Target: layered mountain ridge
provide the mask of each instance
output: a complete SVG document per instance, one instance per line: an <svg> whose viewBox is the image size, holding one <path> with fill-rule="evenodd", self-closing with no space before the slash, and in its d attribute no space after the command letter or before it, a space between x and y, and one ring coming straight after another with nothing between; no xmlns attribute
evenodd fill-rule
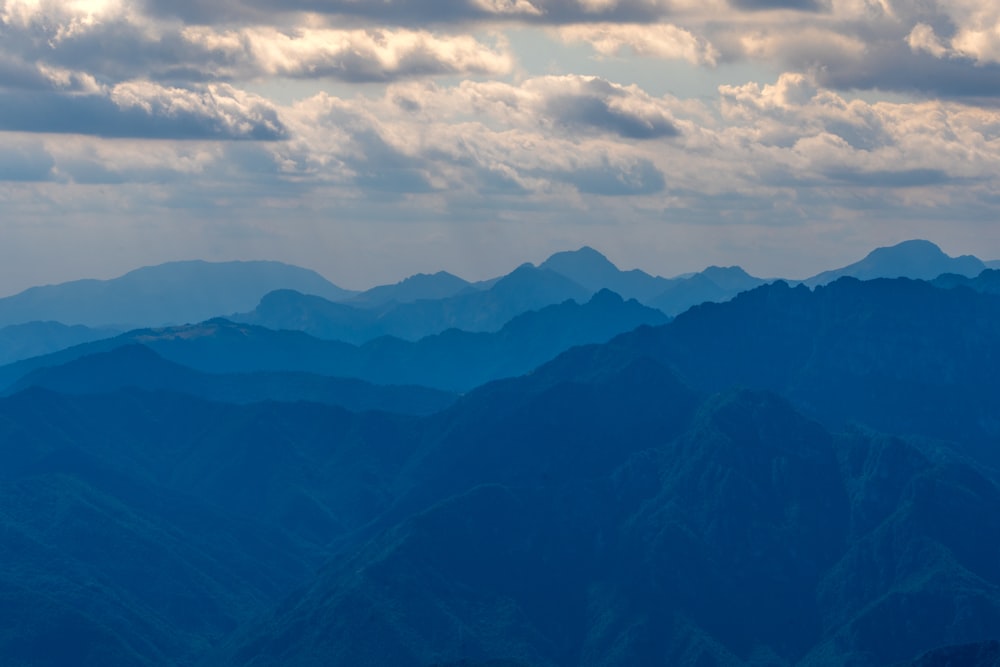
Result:
<svg viewBox="0 0 1000 667"><path fill-rule="evenodd" d="M134 331L0 367L0 596L0 662L13 665L302 666L337 664L448 665L858 665L993 664L1000 635L1000 404L1000 303L994 270L936 275L933 279L840 277L822 285L757 280L736 268L713 267L683 280L739 293L693 306L674 317L569 274L587 267L625 292L666 280L618 269L589 247L516 270L508 283L523 301L573 288L579 295L519 313L490 331L445 330L412 340L382 336L357 344L307 334L221 319ZM317 334L328 305L387 314L406 306L439 326L474 302L481 323L503 311L504 280L478 286L433 274L412 280L395 298L389 289L336 302L289 294ZM894 253L874 253L869 269Z"/></svg>

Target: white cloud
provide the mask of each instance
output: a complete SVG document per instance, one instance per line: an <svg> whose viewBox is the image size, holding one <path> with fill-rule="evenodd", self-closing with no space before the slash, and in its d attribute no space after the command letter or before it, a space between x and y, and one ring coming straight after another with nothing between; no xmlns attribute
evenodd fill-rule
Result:
<svg viewBox="0 0 1000 667"><path fill-rule="evenodd" d="M584 42L590 44L593 49L603 56L623 55L626 50L637 56L684 60L696 65L715 65L720 53L706 40L698 37L689 31L670 24L657 24L651 25L602 23L598 24L582 24L564 27L558 30L559 37L566 42Z"/></svg>
<svg viewBox="0 0 1000 667"><path fill-rule="evenodd" d="M933 27L924 23L918 23L909 34L907 38L907 42L911 49L915 51L924 51L938 58L945 56L948 52L948 48L944 46L935 33Z"/></svg>
<svg viewBox="0 0 1000 667"><path fill-rule="evenodd" d="M409 76L469 74L504 74L512 69L512 57L503 47L491 48L468 35L442 36L423 31L378 29L357 30L303 29L288 31L260 27L223 31L204 26L196 26L183 29L181 36L208 63L215 62L220 75L232 77L253 77L270 76L301 78L331 77L350 81L380 81Z"/></svg>

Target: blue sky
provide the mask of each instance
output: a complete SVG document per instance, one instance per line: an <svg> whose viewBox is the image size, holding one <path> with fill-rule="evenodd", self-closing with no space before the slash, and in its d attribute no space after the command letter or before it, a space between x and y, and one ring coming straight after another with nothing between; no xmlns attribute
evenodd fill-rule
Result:
<svg viewBox="0 0 1000 667"><path fill-rule="evenodd" d="M141 265L177 259L277 259L315 268L338 284L356 289L441 267L471 279L492 276L560 250L592 244L620 265L669 276L715 264L739 263L756 275L801 277L856 260L872 248L910 238L930 238L950 253L1000 258L1000 3L968 0L537 0L383 1L0 0L0 293L78 277L110 277Z"/></svg>

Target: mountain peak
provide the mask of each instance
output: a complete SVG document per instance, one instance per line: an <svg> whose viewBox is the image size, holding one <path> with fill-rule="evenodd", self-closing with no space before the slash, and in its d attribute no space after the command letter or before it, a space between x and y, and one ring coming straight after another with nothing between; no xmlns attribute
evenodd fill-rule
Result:
<svg viewBox="0 0 1000 667"><path fill-rule="evenodd" d="M860 261L842 268L821 273L805 281L808 286L823 285L844 276L850 276L863 280L904 277L916 279L930 280L945 273L952 273L970 277L977 275L986 268L982 261L971 255L952 257L943 252L940 247L931 241L920 239L912 239L890 246L876 248Z"/></svg>
<svg viewBox="0 0 1000 667"><path fill-rule="evenodd" d="M539 268L550 270L564 275L579 282L579 277L586 277L588 282L603 276L619 274L619 269L601 253L589 246L584 246L575 251L566 251L555 253L542 263Z"/></svg>

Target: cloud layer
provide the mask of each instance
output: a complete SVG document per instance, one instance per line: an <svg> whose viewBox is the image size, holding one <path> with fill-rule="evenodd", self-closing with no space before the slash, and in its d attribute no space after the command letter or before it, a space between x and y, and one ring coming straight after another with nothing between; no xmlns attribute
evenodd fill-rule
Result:
<svg viewBox="0 0 1000 667"><path fill-rule="evenodd" d="M777 248L807 230L825 229L853 247L868 245L876 221L890 220L909 237L937 225L958 240L979 237L1000 256L1000 238L993 232L1000 168L1000 9L972 0L912 2L885 0L499 0L357 2L353 0L222 0L214 3L108 0L0 0L0 203L7 219L50 222L24 228L26 248L49 223L73 239L82 218L118 220L122 231L138 225L161 241L173 233L225 256L227 244L248 250L263 240L302 243L305 228L356 229L355 242L388 243L365 226L407 219L428 238L464 237L457 225L529 225L539 244L556 245L628 224L645 252L657 232L725 248L721 228L741 240L750 228ZM685 80L724 80L711 94L685 94ZM165 221L193 220L189 228Z"/></svg>

